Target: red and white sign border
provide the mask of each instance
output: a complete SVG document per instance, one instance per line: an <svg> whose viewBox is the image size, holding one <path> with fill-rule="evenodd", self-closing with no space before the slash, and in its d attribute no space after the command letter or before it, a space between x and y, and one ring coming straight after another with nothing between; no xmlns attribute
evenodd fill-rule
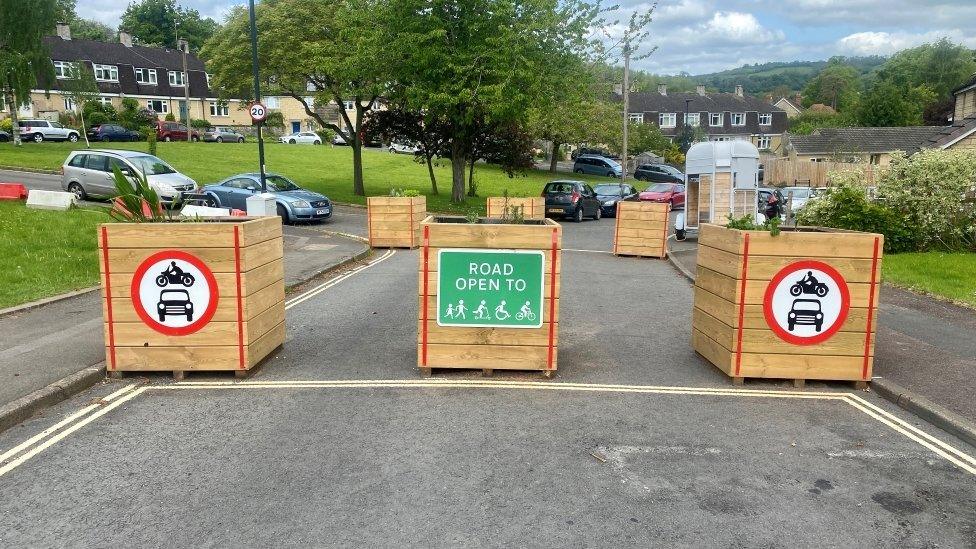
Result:
<svg viewBox="0 0 976 549"><path fill-rule="evenodd" d="M163 250L148 257L141 263L133 275L130 290L130 297L133 306L140 319L148 326L154 330L165 335L176 336L183 336L193 334L207 325L215 314L219 298L216 280L212 272L202 260L195 256L186 252L178 250ZM203 275L208 285L210 299L206 310L192 323L183 327L170 327L159 322L148 313L140 302L140 287L142 279L150 267L158 262L167 259L175 259L184 261L196 267Z"/></svg>
<svg viewBox="0 0 976 549"><path fill-rule="evenodd" d="M774 333L781 339L791 344L805 346L818 344L828 340L837 333L846 321L850 308L850 292L846 281L834 267L820 261L812 260L801 260L785 266L776 273L769 283L764 294L763 307L763 313L767 324ZM801 270L818 270L830 276L837 285L841 298L841 307L837 318L828 329L814 336L808 337L797 336L788 332L776 320L772 309L773 297L776 289L785 278Z"/></svg>

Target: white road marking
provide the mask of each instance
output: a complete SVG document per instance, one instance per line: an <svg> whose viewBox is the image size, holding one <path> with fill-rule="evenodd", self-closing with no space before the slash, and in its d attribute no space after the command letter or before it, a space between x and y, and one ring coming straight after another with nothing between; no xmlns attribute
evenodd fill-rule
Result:
<svg viewBox="0 0 976 549"><path fill-rule="evenodd" d="M286 301L285 309L287 310L309 299L347 279L391 257L396 251L390 248L385 254L374 260L358 267L342 275L332 279L293 298Z"/></svg>

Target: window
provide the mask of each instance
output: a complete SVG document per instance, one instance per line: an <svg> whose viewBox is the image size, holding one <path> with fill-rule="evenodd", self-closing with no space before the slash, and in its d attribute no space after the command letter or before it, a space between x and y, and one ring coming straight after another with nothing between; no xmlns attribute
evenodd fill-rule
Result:
<svg viewBox="0 0 976 549"><path fill-rule="evenodd" d="M186 85L186 73L179 71L169 71L168 75L169 81L170 86L179 86L181 87Z"/></svg>
<svg viewBox="0 0 976 549"><path fill-rule="evenodd" d="M65 97L64 100L64 110L67 111L74 111L76 106L74 101L73 99L69 97Z"/></svg>
<svg viewBox="0 0 976 549"><path fill-rule="evenodd" d="M118 82L118 70L117 66L111 65L105 65L95 64L93 67L96 80L103 81Z"/></svg>
<svg viewBox="0 0 976 549"><path fill-rule="evenodd" d="M209 73L205 73L205 76L208 89L211 85L211 76Z"/></svg>
<svg viewBox="0 0 976 549"><path fill-rule="evenodd" d="M720 142L731 141L732 139L731 137L727 136L715 136L710 139L712 141Z"/></svg>
<svg viewBox="0 0 976 549"><path fill-rule="evenodd" d="M88 155L86 154L78 154L71 159L69 163L70 166L78 168L84 167L86 163Z"/></svg>
<svg viewBox="0 0 976 549"><path fill-rule="evenodd" d="M100 96L95 100L100 103L104 106L112 106L112 102L111 97L104 96Z"/></svg>
<svg viewBox="0 0 976 549"><path fill-rule="evenodd" d="M660 127L665 128L674 128L676 125L676 113L659 113L659 123Z"/></svg>
<svg viewBox="0 0 976 549"><path fill-rule="evenodd" d="M140 68L136 68L135 73L136 81L141 84L150 84L154 85L158 83L157 78L157 73L156 69Z"/></svg>
<svg viewBox="0 0 976 549"><path fill-rule="evenodd" d="M759 136L756 141L756 145L758 149L762 150L766 150L770 149L771 145L771 138L768 136Z"/></svg>
<svg viewBox="0 0 976 549"><path fill-rule="evenodd" d="M628 121L631 123L644 123L644 113L628 113Z"/></svg>
<svg viewBox="0 0 976 549"><path fill-rule="evenodd" d="M700 113L685 113L685 124L689 126L694 126L696 127L700 125Z"/></svg>
<svg viewBox="0 0 976 549"><path fill-rule="evenodd" d="M67 78L71 78L72 63L63 61L54 61L53 63L56 77L60 79Z"/></svg>
<svg viewBox="0 0 976 549"><path fill-rule="evenodd" d="M223 102L219 101L212 101L209 103L210 107L210 115L217 117L225 117L229 116L229 109L227 104Z"/></svg>
<svg viewBox="0 0 976 549"><path fill-rule="evenodd" d="M724 118L723 113L709 113L709 126L724 126Z"/></svg>
<svg viewBox="0 0 976 549"><path fill-rule="evenodd" d="M731 126L745 126L745 113L731 113Z"/></svg>
<svg viewBox="0 0 976 549"><path fill-rule="evenodd" d="M168 113L168 101L164 100L147 100L147 108L152 111L158 113Z"/></svg>
<svg viewBox="0 0 976 549"><path fill-rule="evenodd" d="M343 104L344 105L344 109L348 111L351 110L355 110L355 102L353 101L344 101Z"/></svg>
<svg viewBox="0 0 976 549"><path fill-rule="evenodd" d="M108 171L107 164L108 157L103 155L93 154L89 154L86 161L85 168L92 170L104 171Z"/></svg>
<svg viewBox="0 0 976 549"><path fill-rule="evenodd" d="M263 99L264 106L269 109L279 109L279 98L276 96L268 96Z"/></svg>
<svg viewBox="0 0 976 549"><path fill-rule="evenodd" d="M759 113L758 120L760 125L772 125L772 113Z"/></svg>

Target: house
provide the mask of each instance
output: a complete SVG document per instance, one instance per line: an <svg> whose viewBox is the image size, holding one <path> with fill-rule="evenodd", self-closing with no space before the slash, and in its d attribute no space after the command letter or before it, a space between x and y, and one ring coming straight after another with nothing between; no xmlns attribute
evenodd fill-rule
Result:
<svg viewBox="0 0 976 549"><path fill-rule="evenodd" d="M706 140L717 141L748 140L761 150L776 152L781 151L782 137L788 126L787 113L781 109L756 98L744 95L742 86L736 86L734 93L720 93L706 94L704 85L698 85L696 93L677 93L669 94L665 85L659 85L657 93L651 92L632 93L629 97L628 117L631 123L647 123L656 124L665 136L673 139L677 138L685 126L701 129Z"/></svg>
<svg viewBox="0 0 976 549"><path fill-rule="evenodd" d="M969 117L976 116L976 75L975 73L969 81L953 91L955 98L955 106L953 120L956 121Z"/></svg>
<svg viewBox="0 0 976 549"><path fill-rule="evenodd" d="M895 151L903 151L911 155L921 149L925 144L944 129L938 126L917 126L915 127L862 127L840 128L821 128L808 135L789 135L786 150L792 160L822 162L828 161L847 162L860 162L884 166L889 164L891 155Z"/></svg>
<svg viewBox="0 0 976 549"><path fill-rule="evenodd" d="M799 100L799 95L793 100L783 97L772 104L787 113L788 118L793 118L803 113L803 109Z"/></svg>

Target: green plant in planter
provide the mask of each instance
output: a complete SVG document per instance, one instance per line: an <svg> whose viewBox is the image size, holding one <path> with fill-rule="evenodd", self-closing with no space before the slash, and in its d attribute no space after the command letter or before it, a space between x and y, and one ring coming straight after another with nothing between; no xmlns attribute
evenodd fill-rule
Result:
<svg viewBox="0 0 976 549"><path fill-rule="evenodd" d="M118 196L113 199L113 206L108 213L115 221L133 223L149 223L171 221L177 218L173 212L178 209L180 198L175 199L172 210L167 210L163 205L156 191L151 188L145 176L138 172L133 174L134 184L128 175L123 174L117 166L113 166L114 183Z"/></svg>
<svg viewBox="0 0 976 549"><path fill-rule="evenodd" d="M419 190L413 189L405 189L391 188L388 196L395 197L416 197L420 196Z"/></svg>
<svg viewBox="0 0 976 549"><path fill-rule="evenodd" d="M762 225L757 225L752 215L746 215L740 218L736 218L728 213L726 228L741 230L766 230L773 236L778 236L781 232L780 226L781 220L777 217L767 219Z"/></svg>
<svg viewBox="0 0 976 549"><path fill-rule="evenodd" d="M508 188L503 190L503 209L502 220L510 224L524 224L525 220L524 213L524 206L520 205L510 205Z"/></svg>

